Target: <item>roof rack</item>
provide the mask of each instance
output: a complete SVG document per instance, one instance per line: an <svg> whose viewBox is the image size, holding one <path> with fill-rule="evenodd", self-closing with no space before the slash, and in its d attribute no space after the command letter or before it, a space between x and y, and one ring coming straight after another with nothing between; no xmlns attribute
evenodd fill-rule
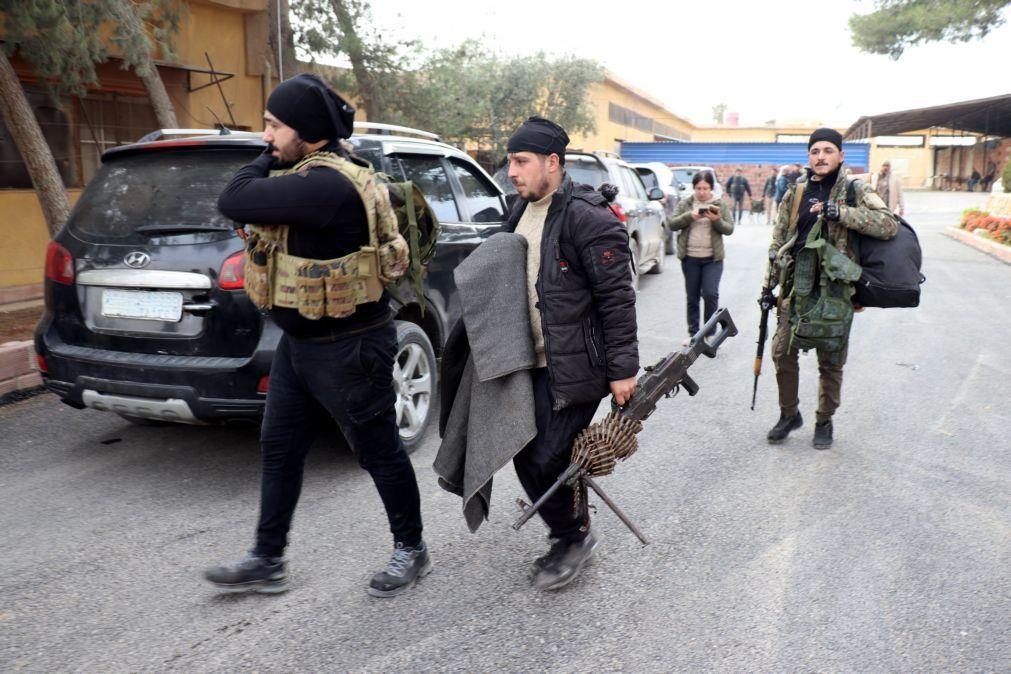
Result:
<svg viewBox="0 0 1011 674"><path fill-rule="evenodd" d="M441 141L441 137L434 133L397 125L368 122L359 122L355 121L353 125L355 129L362 129L368 131L373 131L382 135L412 135L431 140Z"/></svg>
<svg viewBox="0 0 1011 674"><path fill-rule="evenodd" d="M170 138L192 136L225 135L230 135L234 133L244 133L231 130L223 126L218 128L208 129L159 129L148 133L138 139L138 143L158 141L166 138Z"/></svg>

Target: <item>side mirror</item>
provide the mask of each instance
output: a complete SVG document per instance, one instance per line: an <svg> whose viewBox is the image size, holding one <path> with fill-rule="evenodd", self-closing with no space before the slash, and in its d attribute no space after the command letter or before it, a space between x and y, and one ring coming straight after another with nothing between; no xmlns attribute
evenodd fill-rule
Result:
<svg viewBox="0 0 1011 674"><path fill-rule="evenodd" d="M661 188L657 187L651 187L647 193L648 199L652 201L658 201L664 198L665 194Z"/></svg>

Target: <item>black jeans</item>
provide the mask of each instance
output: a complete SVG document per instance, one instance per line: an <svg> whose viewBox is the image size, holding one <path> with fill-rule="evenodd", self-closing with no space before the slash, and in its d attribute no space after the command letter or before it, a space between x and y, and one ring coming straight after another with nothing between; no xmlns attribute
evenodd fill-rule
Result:
<svg viewBox="0 0 1011 674"><path fill-rule="evenodd" d="M336 421L361 465L371 474L385 508L395 541L411 547L421 542L422 527L419 492L414 470L400 440L396 420L392 369L397 347L395 326L391 323L380 328L333 342L314 342L283 335L273 359L261 438L263 460L260 513L254 554L265 556L282 556L301 489L305 459L310 446L329 415Z"/></svg>
<svg viewBox="0 0 1011 674"><path fill-rule="evenodd" d="M571 445L576 435L590 423L599 403L585 403L570 406L558 411L554 410L547 367L532 371L537 436L514 457L514 465L519 479L532 503L543 495L570 463ZM584 525L589 525L574 510L574 489L562 486L537 512L548 525L552 537L569 543L580 541L587 535Z"/></svg>
<svg viewBox="0 0 1011 674"><path fill-rule="evenodd" d="M740 223L745 207L745 197L743 194L739 196L735 195L733 198L733 207L734 223Z"/></svg>
<svg viewBox="0 0 1011 674"><path fill-rule="evenodd" d="M719 284L723 269L723 261L714 261L713 257L699 258L686 256L681 262L683 272L685 280L688 333L691 337L700 329L699 314L700 295L705 302L704 315L705 322L718 310L719 296Z"/></svg>

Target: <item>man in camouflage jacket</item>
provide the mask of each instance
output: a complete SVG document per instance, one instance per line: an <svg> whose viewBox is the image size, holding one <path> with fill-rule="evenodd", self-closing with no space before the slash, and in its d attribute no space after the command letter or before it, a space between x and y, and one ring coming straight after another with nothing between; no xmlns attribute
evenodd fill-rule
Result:
<svg viewBox="0 0 1011 674"><path fill-rule="evenodd" d="M761 296L767 302L777 281L781 288L777 305L777 326L772 341L772 352L776 370L781 417L766 437L771 444L778 444L803 423L799 408L799 368L798 349L791 348L790 293L793 283L793 262L812 228L820 217L827 226L826 239L848 257L854 257L850 241L851 232L882 239L895 237L898 222L871 186L861 182L854 185L852 205L847 204L847 188L841 135L833 129L821 128L812 133L808 143L809 169L784 196L774 228L769 251L770 269ZM840 403L843 366L846 360L847 347L835 359L818 349L819 377L819 397L813 443L816 449L827 449L832 443L832 417Z"/></svg>

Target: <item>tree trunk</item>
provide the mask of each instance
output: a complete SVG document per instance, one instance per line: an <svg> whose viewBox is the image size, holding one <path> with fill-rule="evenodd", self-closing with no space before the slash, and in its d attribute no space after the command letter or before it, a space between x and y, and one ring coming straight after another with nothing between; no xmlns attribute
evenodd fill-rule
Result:
<svg viewBox="0 0 1011 674"><path fill-rule="evenodd" d="M352 66L352 70L359 87L359 95L363 102L368 120L374 122L383 121L385 111L381 94L370 71L361 41L357 34L355 24L345 0L330 0L342 37L341 47L348 56Z"/></svg>
<svg viewBox="0 0 1011 674"><path fill-rule="evenodd" d="M279 79L288 79L302 70L296 58L294 44L294 40L290 22L290 12L288 0L271 0L269 7L269 14L268 23L270 27L270 37L272 58L276 65ZM278 63L279 45L280 43L280 62ZM280 35L277 33L280 26Z"/></svg>
<svg viewBox="0 0 1011 674"><path fill-rule="evenodd" d="M70 210L69 200L51 150L47 144L35 116L6 54L0 49L0 110L5 124L20 153L27 168L45 217L50 236L54 237L69 216Z"/></svg>
<svg viewBox="0 0 1011 674"><path fill-rule="evenodd" d="M134 10L129 0L116 0L110 4L112 13L120 23L122 30L133 38L132 42L145 46L129 56L136 61L134 70L143 83L147 92L160 128L179 128L172 104L151 55L152 47L140 18Z"/></svg>

